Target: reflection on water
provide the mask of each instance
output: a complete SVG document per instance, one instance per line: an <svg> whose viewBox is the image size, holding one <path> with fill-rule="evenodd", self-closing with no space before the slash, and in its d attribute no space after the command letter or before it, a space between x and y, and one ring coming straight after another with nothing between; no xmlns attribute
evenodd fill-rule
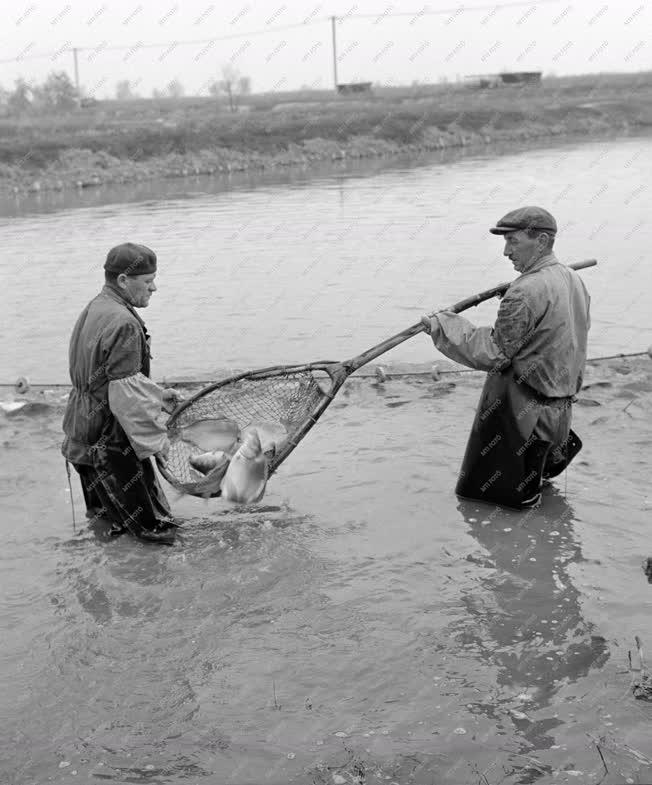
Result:
<svg viewBox="0 0 652 785"><path fill-rule="evenodd" d="M464 601L469 613L469 622L459 634L465 645L472 645L480 658L497 666L496 682L500 688L496 702L477 709L495 713L497 706L505 705L515 726L530 745L540 750L555 743L555 737L548 732L563 723L553 717L533 722L526 713L552 705L561 684L573 683L586 676L592 668L601 668L609 657L608 643L583 616L579 593L569 573L569 566L582 560L581 548L573 528L575 514L572 506L556 488L547 488L541 508L521 513L461 500L458 507L469 527L470 533L489 555L477 559L480 585L490 594L490 602L473 594L466 595Z"/></svg>

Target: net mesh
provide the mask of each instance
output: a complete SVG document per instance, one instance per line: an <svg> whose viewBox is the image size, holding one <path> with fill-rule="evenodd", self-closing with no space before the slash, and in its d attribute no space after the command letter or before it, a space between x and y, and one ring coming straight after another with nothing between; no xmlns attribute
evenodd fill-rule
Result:
<svg viewBox="0 0 652 785"><path fill-rule="evenodd" d="M262 421L281 425L287 433L287 439L293 439L324 396L324 391L311 371L285 373L262 378L243 379L227 384L199 397L170 421L168 425L168 433L170 440L170 452L167 463L167 478L173 485L187 493L193 493L193 486L205 477L191 466L188 458L203 451L198 446L182 438L183 428L202 420L226 418L232 420L242 429L251 424ZM273 458L269 470L274 470L278 464Z"/></svg>

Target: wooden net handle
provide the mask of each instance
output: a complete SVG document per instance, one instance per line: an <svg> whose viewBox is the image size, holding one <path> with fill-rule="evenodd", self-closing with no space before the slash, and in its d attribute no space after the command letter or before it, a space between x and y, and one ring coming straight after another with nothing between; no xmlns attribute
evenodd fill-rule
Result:
<svg viewBox="0 0 652 785"><path fill-rule="evenodd" d="M419 322L403 331L342 364L346 371L346 376L375 359L400 344L425 330L423 323ZM492 298L505 293L512 282L505 282L490 289L467 298L447 308L440 309L428 315L430 319L443 310L459 313ZM567 266L574 270L578 270L597 265L597 261L592 259L582 261Z"/></svg>
<svg viewBox="0 0 652 785"><path fill-rule="evenodd" d="M446 309L438 309L441 310L446 310L451 312L458 313L478 305L483 302L506 292L512 282L505 282L485 291L465 299ZM597 259L589 259L568 265L569 269L578 270L583 269L597 265ZM432 319L438 311L429 315Z"/></svg>

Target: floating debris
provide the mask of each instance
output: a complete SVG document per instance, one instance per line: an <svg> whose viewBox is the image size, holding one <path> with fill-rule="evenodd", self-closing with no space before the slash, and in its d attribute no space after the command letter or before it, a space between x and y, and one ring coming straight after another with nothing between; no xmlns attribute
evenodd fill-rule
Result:
<svg viewBox="0 0 652 785"><path fill-rule="evenodd" d="M30 384L28 378L24 376L20 376L16 381L14 385L14 389L17 394L24 394L28 392L30 388Z"/></svg>
<svg viewBox="0 0 652 785"><path fill-rule="evenodd" d="M643 565L644 572L648 579L648 583L652 583L652 557L648 557L646 561Z"/></svg>
<svg viewBox="0 0 652 785"><path fill-rule="evenodd" d="M593 399L587 398L579 398L577 401L577 405L581 406L594 407L601 406L601 403Z"/></svg>
<svg viewBox="0 0 652 785"><path fill-rule="evenodd" d="M0 407L5 413L10 414L21 409L27 405L27 401L16 402L18 401L5 401L0 403Z"/></svg>
<svg viewBox="0 0 652 785"><path fill-rule="evenodd" d="M639 667L635 669L632 665L631 651L628 651L629 667L632 677L631 689L636 699L652 702L652 678L647 672L644 661L642 643L640 637L636 634L635 639L639 661Z"/></svg>

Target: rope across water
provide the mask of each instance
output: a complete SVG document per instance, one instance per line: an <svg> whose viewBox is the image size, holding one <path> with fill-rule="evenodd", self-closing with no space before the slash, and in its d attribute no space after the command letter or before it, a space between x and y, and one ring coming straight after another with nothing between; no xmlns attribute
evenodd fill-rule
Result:
<svg viewBox="0 0 652 785"><path fill-rule="evenodd" d="M18 393L27 392L31 387L52 389L57 388L70 388L72 384L63 382L48 383L40 382L31 382L25 377L20 377L16 382L0 382L0 388L11 388ZM435 364L430 370L395 372L385 372L385 378L406 378L424 376L432 376L435 371L439 375L467 373L480 373L480 371L464 368L439 370ZM165 379L157 383L164 387L197 387L206 386L215 382L216 378L211 379L169 380ZM646 351L627 353L621 353L591 358L587 358L587 363L595 363L609 360L648 356L652 357L652 346ZM377 371L365 372L355 374L359 378L377 378Z"/></svg>

